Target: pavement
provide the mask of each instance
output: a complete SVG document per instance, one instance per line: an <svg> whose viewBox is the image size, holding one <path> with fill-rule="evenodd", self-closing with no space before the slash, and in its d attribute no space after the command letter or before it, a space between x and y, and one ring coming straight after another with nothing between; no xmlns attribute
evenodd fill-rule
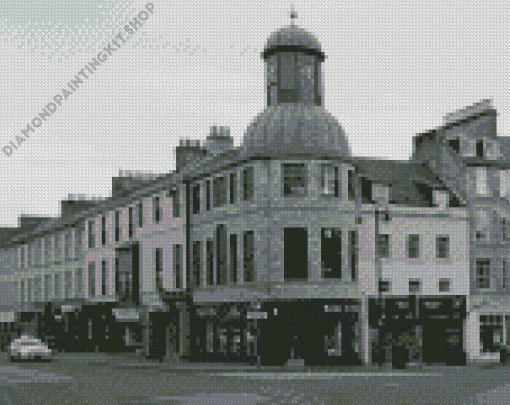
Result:
<svg viewBox="0 0 510 405"><path fill-rule="evenodd" d="M192 362L178 358L170 359L166 358L161 361L146 358L140 353L123 353L119 354L105 353L62 353L54 354L54 362L71 363L85 363L99 365L110 365L122 368L145 368L167 370L209 371L213 372L271 372L308 373L321 373L325 372L336 373L403 374L444 372L455 370L476 369L480 370L487 369L494 369L506 367L499 363L469 362L464 366L431 365L419 364L410 364L404 369L395 369L390 365L379 366L370 364L361 366L328 366L324 367L312 366L305 366L298 364L288 364L284 366L260 366L243 363L199 362Z"/></svg>

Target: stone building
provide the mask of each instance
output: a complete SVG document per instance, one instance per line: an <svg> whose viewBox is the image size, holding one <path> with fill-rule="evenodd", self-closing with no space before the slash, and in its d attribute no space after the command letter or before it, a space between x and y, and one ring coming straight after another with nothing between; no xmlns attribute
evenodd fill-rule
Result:
<svg viewBox="0 0 510 405"><path fill-rule="evenodd" d="M248 126L241 146L235 147L227 127L213 127L205 142L182 139L176 150L176 171L158 176L122 175L112 181L112 198L90 201L73 198L63 202L60 218L21 218L19 228L1 229L0 263L2 288L14 288L18 297L1 319L43 339L61 351L138 351L151 358L178 357L199 361L241 361L266 365L282 365L289 361L306 364L425 363L465 364L466 360L497 360L498 343L506 339L508 273L506 253L508 240L510 145L496 133L496 111L487 100L447 117L444 126L416 136L412 160L394 161L351 156L346 134L335 118L324 108L322 64L326 58L316 37L292 23L270 36L261 55L264 62L267 105Z"/></svg>

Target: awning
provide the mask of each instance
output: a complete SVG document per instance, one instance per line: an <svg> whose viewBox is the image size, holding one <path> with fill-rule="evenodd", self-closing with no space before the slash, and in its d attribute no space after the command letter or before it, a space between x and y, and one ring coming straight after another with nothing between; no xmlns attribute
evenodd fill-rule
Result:
<svg viewBox="0 0 510 405"><path fill-rule="evenodd" d="M15 322L15 317L16 319L15 313L16 312L0 312L0 322Z"/></svg>
<svg viewBox="0 0 510 405"><path fill-rule="evenodd" d="M140 313L137 309L125 308L116 308L112 311L116 320L122 322L139 322Z"/></svg>

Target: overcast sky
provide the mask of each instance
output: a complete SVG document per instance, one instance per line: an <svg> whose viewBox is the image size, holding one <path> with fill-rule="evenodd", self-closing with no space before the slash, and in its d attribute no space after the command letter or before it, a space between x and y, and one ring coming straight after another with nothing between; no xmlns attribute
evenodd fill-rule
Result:
<svg viewBox="0 0 510 405"><path fill-rule="evenodd" d="M441 0L373 1L354 0L321 2L313 1L207 1L153 0L154 12L67 100L8 157L1 149L13 142L21 132L81 69L99 53L143 9L147 1L115 0L38 0L26 1L4 0L0 4L0 226L16 226L20 214L54 216L59 214L60 201L70 195L109 196L112 178L121 170L141 170L162 173L175 169L174 149L180 138L205 139L211 124L230 126L236 145L240 144L247 126L265 106L264 66L260 53L269 34L290 22L289 13L292 2L298 13L297 24L316 35L327 57L323 64L325 91L324 107L336 117L346 133L353 155L407 160L412 152L412 135L441 125L446 114L489 97L499 112L498 132L505 137L510 127L509 77L508 70L510 3L504 0L448 1Z"/></svg>

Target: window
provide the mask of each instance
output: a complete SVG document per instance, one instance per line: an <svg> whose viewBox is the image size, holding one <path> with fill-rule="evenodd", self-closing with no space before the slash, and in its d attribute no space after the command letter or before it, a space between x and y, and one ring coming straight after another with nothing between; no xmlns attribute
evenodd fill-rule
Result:
<svg viewBox="0 0 510 405"><path fill-rule="evenodd" d="M416 279L410 279L409 282L409 293L412 294L419 293L420 291L421 285L420 280Z"/></svg>
<svg viewBox="0 0 510 405"><path fill-rule="evenodd" d="M196 286L200 286L201 278L200 272L201 270L201 243L200 241L197 241L193 242L193 265L194 281L194 285Z"/></svg>
<svg viewBox="0 0 510 405"><path fill-rule="evenodd" d="M207 280L207 284L209 285L213 285L214 283L214 263L213 258L214 260L213 241L211 240L207 240L206 243L206 262Z"/></svg>
<svg viewBox="0 0 510 405"><path fill-rule="evenodd" d="M307 177L306 168L305 164L291 163L283 164L284 195L285 196L294 197L307 196Z"/></svg>
<svg viewBox="0 0 510 405"><path fill-rule="evenodd" d="M477 288L482 289L490 289L490 259L476 259L476 282Z"/></svg>
<svg viewBox="0 0 510 405"><path fill-rule="evenodd" d="M88 293L89 297L95 295L95 262L89 262L88 267Z"/></svg>
<svg viewBox="0 0 510 405"><path fill-rule="evenodd" d="M355 193L354 174L354 170L348 170L348 199L350 200L354 200L355 198Z"/></svg>
<svg viewBox="0 0 510 405"><path fill-rule="evenodd" d="M386 280L380 280L379 283L379 292L382 293L388 293L392 290L391 289L390 281Z"/></svg>
<svg viewBox="0 0 510 405"><path fill-rule="evenodd" d="M236 284L237 284L237 269L238 265L237 261L238 259L237 254L238 256L237 249L237 236L236 234L232 234L231 236L230 234L230 271L231 283Z"/></svg>
<svg viewBox="0 0 510 405"><path fill-rule="evenodd" d="M449 237L447 236L440 236L436 237L436 258L444 259L448 259L449 257Z"/></svg>
<svg viewBox="0 0 510 405"><path fill-rule="evenodd" d="M172 214L174 218L176 218L180 217L180 192L178 187L173 193L172 196L173 210Z"/></svg>
<svg viewBox="0 0 510 405"><path fill-rule="evenodd" d="M227 235L226 233L226 229L224 225L217 225L216 232L216 263L217 279L216 281L217 285L223 285L227 283L227 250L226 239Z"/></svg>
<svg viewBox="0 0 510 405"><path fill-rule="evenodd" d="M488 193L487 182L487 171L485 167L476 167L476 193L480 195L485 195Z"/></svg>
<svg viewBox="0 0 510 405"><path fill-rule="evenodd" d="M342 260L342 244L341 231L331 228L321 228L321 255L322 273L324 278L341 278Z"/></svg>
<svg viewBox="0 0 510 405"><path fill-rule="evenodd" d="M509 199L510 195L510 170L500 170L500 196L503 198Z"/></svg>
<svg viewBox="0 0 510 405"><path fill-rule="evenodd" d="M503 260L502 267L503 265L502 272L502 289L505 290L508 283L507 279L506 268L506 260Z"/></svg>
<svg viewBox="0 0 510 405"><path fill-rule="evenodd" d="M139 203L138 206L138 227L143 227L143 203Z"/></svg>
<svg viewBox="0 0 510 405"><path fill-rule="evenodd" d="M308 279L308 234L306 228L284 228L284 279Z"/></svg>
<svg viewBox="0 0 510 405"><path fill-rule="evenodd" d="M84 295L84 288L83 279L84 275L83 273L83 269L78 269L76 274L75 289L75 296L78 298L82 298Z"/></svg>
<svg viewBox="0 0 510 405"><path fill-rule="evenodd" d="M120 292L121 291L120 286L120 260L117 256L115 259L115 293L117 296Z"/></svg>
<svg viewBox="0 0 510 405"><path fill-rule="evenodd" d="M235 204L235 199L237 190L236 189L236 184L237 178L236 173L230 173L230 204Z"/></svg>
<svg viewBox="0 0 510 405"><path fill-rule="evenodd" d="M193 214L196 214L200 212L200 184L197 184L193 186L192 205Z"/></svg>
<svg viewBox="0 0 510 405"><path fill-rule="evenodd" d="M253 167L248 167L243 170L243 199L244 201L248 201L252 200L254 193L254 171Z"/></svg>
<svg viewBox="0 0 510 405"><path fill-rule="evenodd" d="M478 210L476 213L476 240L480 241L489 239L489 215L487 211L485 210Z"/></svg>
<svg viewBox="0 0 510 405"><path fill-rule="evenodd" d="M363 177L361 179L361 184L362 202L365 204L372 204L373 200L372 195L372 181Z"/></svg>
<svg viewBox="0 0 510 405"><path fill-rule="evenodd" d="M449 146L457 153L459 153L460 149L460 141L457 137L456 139L453 139L449 140Z"/></svg>
<svg viewBox="0 0 510 405"><path fill-rule="evenodd" d="M387 234L380 234L378 235L377 236L377 256L381 258L389 258L390 256L389 239L389 235Z"/></svg>
<svg viewBox="0 0 510 405"><path fill-rule="evenodd" d="M107 261L104 261L103 259L102 264L101 280L102 282L102 294L103 296L106 295L106 285L107 267Z"/></svg>
<svg viewBox="0 0 510 405"><path fill-rule="evenodd" d="M44 275L44 292L45 294L44 301L49 302L51 299L52 298L51 293L51 277L50 275L46 275L45 277Z"/></svg>
<svg viewBox="0 0 510 405"><path fill-rule="evenodd" d="M321 165L321 191L323 195L326 195L338 197L339 192L338 179L338 167L331 165Z"/></svg>
<svg viewBox="0 0 510 405"><path fill-rule="evenodd" d="M163 290L163 281L162 277L163 265L163 253L162 248L156 248L155 251L155 267L156 285L157 291L161 293Z"/></svg>
<svg viewBox="0 0 510 405"><path fill-rule="evenodd" d="M224 177L213 178L213 206L215 207L219 207L225 204L226 204L227 200L226 188L225 179Z"/></svg>
<svg viewBox="0 0 510 405"><path fill-rule="evenodd" d="M476 142L476 156L480 158L482 158L484 157L484 153L483 140L481 140Z"/></svg>
<svg viewBox="0 0 510 405"><path fill-rule="evenodd" d="M120 239L120 211L115 211L115 241L117 241L117 243Z"/></svg>
<svg viewBox="0 0 510 405"><path fill-rule="evenodd" d="M504 320L502 315L480 315L480 339L482 343L482 352L487 353L495 353L499 352L500 347L500 343L504 342L503 329L503 322Z"/></svg>
<svg viewBox="0 0 510 405"><path fill-rule="evenodd" d="M73 298L71 294L72 294L72 273L70 272L66 272L65 274L65 278L64 283L65 281L65 287L64 298Z"/></svg>
<svg viewBox="0 0 510 405"><path fill-rule="evenodd" d="M95 227L94 220L93 222L92 220L88 222L88 247L91 248L95 248Z"/></svg>
<svg viewBox="0 0 510 405"><path fill-rule="evenodd" d="M102 231L101 229L102 237L102 245L105 245L106 243L106 220L105 216L102 216Z"/></svg>
<svg viewBox="0 0 510 405"><path fill-rule="evenodd" d="M408 258L419 258L419 235L415 234L410 234L412 235L408 235L408 239L407 243L408 245L407 249L408 253Z"/></svg>
<svg viewBox="0 0 510 405"><path fill-rule="evenodd" d="M132 238L133 236L133 207L129 207L128 210L128 234L129 238Z"/></svg>
<svg viewBox="0 0 510 405"><path fill-rule="evenodd" d="M449 292L450 290L450 280L448 279L440 279L439 282L439 292Z"/></svg>
<svg viewBox="0 0 510 405"><path fill-rule="evenodd" d="M244 247L243 251L244 261L244 278L245 282L251 282L255 281L254 278L254 231L244 232L244 239L243 243Z"/></svg>
<svg viewBox="0 0 510 405"><path fill-rule="evenodd" d="M351 277L352 281L356 280L357 258L358 254L357 249L358 251L357 244L357 235L356 231L350 231L349 234L349 261L351 272Z"/></svg>
<svg viewBox="0 0 510 405"><path fill-rule="evenodd" d="M209 211L210 209L210 180L207 180L206 183L206 210Z"/></svg>
<svg viewBox="0 0 510 405"><path fill-rule="evenodd" d="M183 288L183 282L182 278L183 274L182 275L183 266L182 249L182 245L178 244L174 246L174 252L173 250L174 258L174 271L176 279L176 283L175 285L177 289Z"/></svg>
<svg viewBox="0 0 510 405"><path fill-rule="evenodd" d="M153 197L153 206L154 218L154 222L155 224L159 224L160 220L160 197Z"/></svg>

